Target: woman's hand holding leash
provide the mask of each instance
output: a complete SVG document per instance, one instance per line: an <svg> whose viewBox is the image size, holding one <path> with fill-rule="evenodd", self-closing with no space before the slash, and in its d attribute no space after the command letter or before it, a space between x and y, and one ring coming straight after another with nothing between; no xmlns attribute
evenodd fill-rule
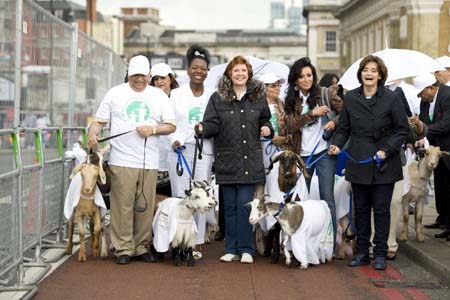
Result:
<svg viewBox="0 0 450 300"><path fill-rule="evenodd" d="M328 152L329 155L336 155L340 154L340 149L339 147L334 145L330 145Z"/></svg>
<svg viewBox="0 0 450 300"><path fill-rule="evenodd" d="M270 128L266 126L263 126L261 127L260 136L265 137L270 136Z"/></svg>

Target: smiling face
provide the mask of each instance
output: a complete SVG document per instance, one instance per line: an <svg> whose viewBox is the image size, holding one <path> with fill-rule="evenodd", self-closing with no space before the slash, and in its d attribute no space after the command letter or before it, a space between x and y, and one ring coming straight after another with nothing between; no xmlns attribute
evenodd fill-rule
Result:
<svg viewBox="0 0 450 300"><path fill-rule="evenodd" d="M278 98L280 93L281 85L280 81L276 81L275 83L270 84L266 84L266 95L268 100L273 101Z"/></svg>
<svg viewBox="0 0 450 300"><path fill-rule="evenodd" d="M381 78L381 76L378 71L378 66L376 62L371 61L367 63L366 63L361 73L361 79L364 86L369 87L377 87L378 83L378 82Z"/></svg>
<svg viewBox="0 0 450 300"><path fill-rule="evenodd" d="M190 82L197 84L203 84L203 83L206 78L208 73L208 69L207 64L205 60L198 58L196 58L192 60L191 64L188 68L187 72L190 79Z"/></svg>
<svg viewBox="0 0 450 300"><path fill-rule="evenodd" d="M307 66L306 66L301 69L301 70L299 75L296 81L296 84L305 96L308 94L313 84L314 78L313 73L311 67Z"/></svg>
<svg viewBox="0 0 450 300"><path fill-rule="evenodd" d="M155 76L151 79L155 87L156 87L162 90L169 96L171 88L170 90L171 79L169 75L165 76Z"/></svg>
<svg viewBox="0 0 450 300"><path fill-rule="evenodd" d="M234 87L241 87L245 86L249 78L247 66L244 64L236 64L231 70L230 78L231 78Z"/></svg>
<svg viewBox="0 0 450 300"><path fill-rule="evenodd" d="M150 76L149 75L135 74L137 75L128 76L128 78L129 84L132 89L137 92L141 92L145 90L146 86L148 85L150 80Z"/></svg>

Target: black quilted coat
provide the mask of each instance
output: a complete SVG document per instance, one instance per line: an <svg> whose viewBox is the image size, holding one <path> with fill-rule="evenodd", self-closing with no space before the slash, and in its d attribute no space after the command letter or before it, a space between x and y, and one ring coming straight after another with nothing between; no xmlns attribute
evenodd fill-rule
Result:
<svg viewBox="0 0 450 300"><path fill-rule="evenodd" d="M271 137L273 137L273 130L270 120L271 114L265 98L265 86L261 81L251 80L247 83L247 92L239 102L232 88L232 83L226 76L219 81L218 91L212 95L206 108L203 120L203 134L204 138L214 137L215 157L215 166L216 180L218 184L253 184L265 182L265 176L260 138L260 128L265 125L271 129Z"/></svg>

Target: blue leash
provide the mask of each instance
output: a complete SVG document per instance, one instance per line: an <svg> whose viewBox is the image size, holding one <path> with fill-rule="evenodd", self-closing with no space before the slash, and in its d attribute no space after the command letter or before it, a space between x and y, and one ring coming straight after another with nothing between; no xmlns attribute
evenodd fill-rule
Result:
<svg viewBox="0 0 450 300"><path fill-rule="evenodd" d="M306 168L308 168L308 169L315 165L317 162L325 156L328 155L327 151L325 151L318 157L313 161L311 163L312 157L313 157L316 150L320 142L320 139L316 144L312 151L310 155L307 159L305 163ZM326 131L327 130L324 130L324 134Z"/></svg>
<svg viewBox="0 0 450 300"><path fill-rule="evenodd" d="M363 160L359 160L359 161L353 158L346 150L342 150L341 153L342 153L349 159L354 163L359 164L365 164L371 162L373 159L374 161L373 156ZM383 158L379 157L377 153L375 155L375 160L377 167L381 167L381 163L385 160Z"/></svg>
<svg viewBox="0 0 450 300"><path fill-rule="evenodd" d="M183 162L189 175L192 179L192 173L186 159L183 154L181 150L178 148L176 148L175 151L177 153L178 157L178 159L176 167L177 174L178 176L182 176L183 172ZM185 148L186 150L186 146L182 146L183 151Z"/></svg>
<svg viewBox="0 0 450 300"><path fill-rule="evenodd" d="M261 143L267 143L267 144L265 148L265 153L271 160L273 156L273 155L281 150L279 147L274 144L273 143L271 139L262 138L260 139Z"/></svg>

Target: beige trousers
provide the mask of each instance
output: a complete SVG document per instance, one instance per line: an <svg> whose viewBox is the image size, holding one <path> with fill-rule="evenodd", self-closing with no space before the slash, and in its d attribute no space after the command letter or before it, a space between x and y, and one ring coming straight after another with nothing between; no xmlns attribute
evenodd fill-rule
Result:
<svg viewBox="0 0 450 300"><path fill-rule="evenodd" d="M133 168L114 166L110 166L111 176L111 193L110 200L111 228L110 233L111 241L115 249L115 256L125 255L136 256L146 253L152 236L152 228L153 214L155 206L155 200L157 177L157 170L145 170ZM139 210L146 208L145 211L140 212Z"/></svg>

